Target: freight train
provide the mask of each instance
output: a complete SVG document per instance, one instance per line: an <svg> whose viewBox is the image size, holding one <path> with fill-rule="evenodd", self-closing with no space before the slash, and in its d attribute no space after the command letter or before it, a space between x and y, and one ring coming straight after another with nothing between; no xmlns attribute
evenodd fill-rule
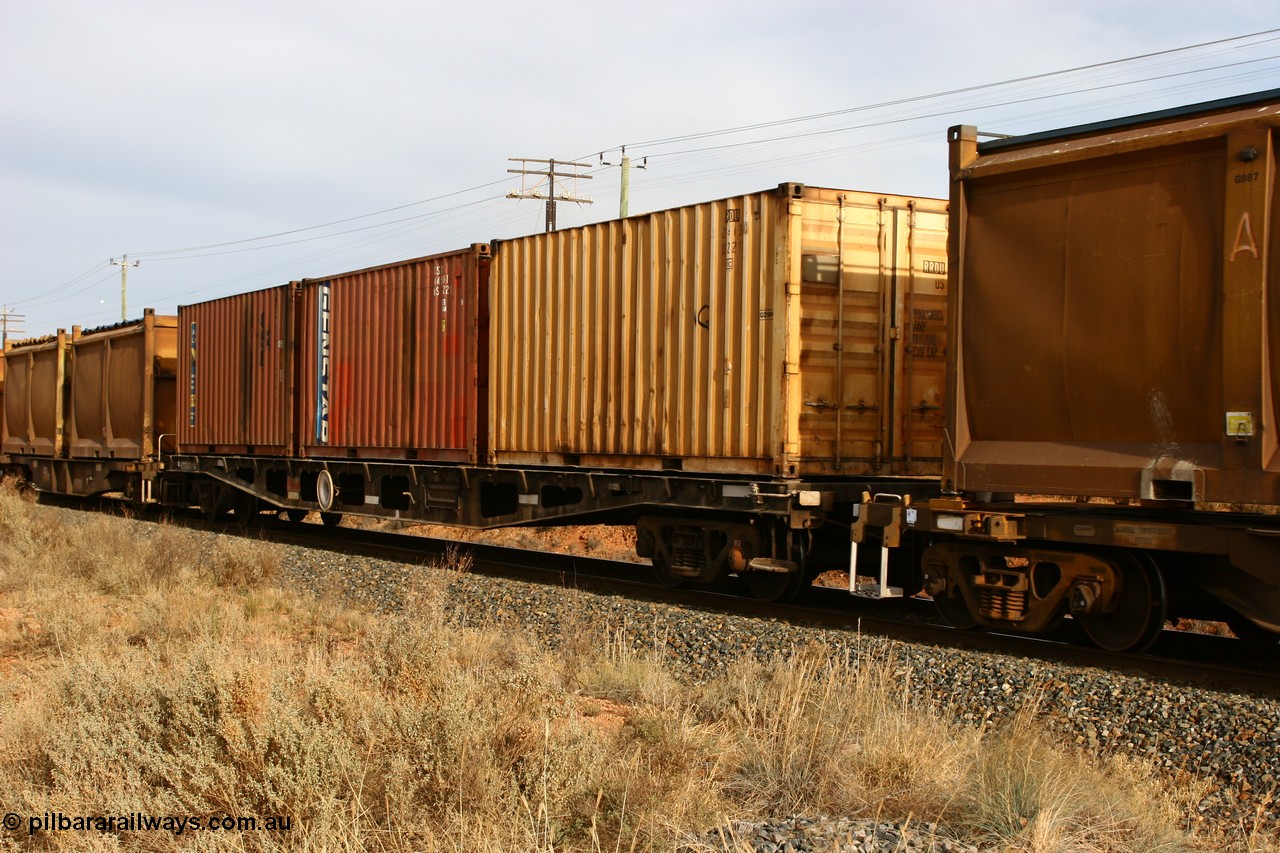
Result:
<svg viewBox="0 0 1280 853"><path fill-rule="evenodd" d="M4 351L3 455L39 490L76 495L119 493L141 505L192 506L250 524L263 512L338 521L344 513L480 527L600 521L635 525L638 549L664 584L715 583L735 574L760 598L788 598L824 568L848 569L850 593L872 599L926 593L952 625L1045 634L1069 617L1104 649L1144 649L1175 616L1225 619L1240 633L1280 639L1280 257L1276 161L1280 90L1052 132L982 141L972 126L950 130L951 199L943 200L784 184L771 190L450 252L183 306L170 316L27 341Z"/></svg>

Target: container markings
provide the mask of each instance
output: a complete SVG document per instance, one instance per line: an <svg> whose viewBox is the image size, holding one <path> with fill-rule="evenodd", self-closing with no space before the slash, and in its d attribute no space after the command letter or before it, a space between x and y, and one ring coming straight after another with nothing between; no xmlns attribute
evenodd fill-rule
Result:
<svg viewBox="0 0 1280 853"><path fill-rule="evenodd" d="M322 282L318 287L317 322L317 390L315 440L320 444L329 444L331 342L330 336L331 326L331 282Z"/></svg>
<svg viewBox="0 0 1280 853"><path fill-rule="evenodd" d="M195 427L197 418L196 399L197 343L197 323L193 321L190 325L190 335L189 346L190 354L189 365L189 409L188 414L190 427Z"/></svg>

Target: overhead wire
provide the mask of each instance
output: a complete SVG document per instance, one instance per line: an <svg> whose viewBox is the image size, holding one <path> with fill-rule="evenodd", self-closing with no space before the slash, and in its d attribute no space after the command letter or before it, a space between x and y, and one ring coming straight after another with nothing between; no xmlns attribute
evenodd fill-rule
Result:
<svg viewBox="0 0 1280 853"><path fill-rule="evenodd" d="M897 99L810 115L645 141L627 144L636 147L661 145L802 122L914 103L1035 81L1061 77L1071 74L1136 62L1155 57L1184 53L1206 47L1226 44L1266 35L1280 34L1280 27L1243 35L1214 40L1193 45L1150 52L1145 54L1083 65L1072 68L1007 79L1003 81L973 85L924 95Z"/></svg>

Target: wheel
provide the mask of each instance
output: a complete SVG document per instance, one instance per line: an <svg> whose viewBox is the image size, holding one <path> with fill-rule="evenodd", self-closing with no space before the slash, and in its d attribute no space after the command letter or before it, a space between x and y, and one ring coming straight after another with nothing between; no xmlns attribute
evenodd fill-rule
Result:
<svg viewBox="0 0 1280 853"><path fill-rule="evenodd" d="M803 586L804 576L803 570L791 572L745 571L742 575L753 595L760 600L769 601L786 601L796 596Z"/></svg>
<svg viewBox="0 0 1280 853"><path fill-rule="evenodd" d="M236 524L242 527L254 526L258 522L259 506L258 500L255 496L242 492L237 492L233 499L233 513Z"/></svg>
<svg viewBox="0 0 1280 853"><path fill-rule="evenodd" d="M230 509L231 500L225 488L215 484L207 483L201 483L196 488L197 504L203 516L209 521L222 521Z"/></svg>
<svg viewBox="0 0 1280 853"><path fill-rule="evenodd" d="M1079 615L1075 617L1091 640L1102 649L1114 652L1130 651L1141 652L1150 647L1163 630L1167 606L1166 587L1158 567L1151 560L1120 553L1115 561L1120 580L1120 589L1114 612Z"/></svg>
<svg viewBox="0 0 1280 853"><path fill-rule="evenodd" d="M341 513L331 512L322 512L320 513L323 524L330 527L336 527L340 525L343 517Z"/></svg>
<svg viewBox="0 0 1280 853"><path fill-rule="evenodd" d="M290 522L295 524L300 523L305 519L308 514L308 511L304 509L292 508L284 510L286 519Z"/></svg>
<svg viewBox="0 0 1280 853"><path fill-rule="evenodd" d="M944 592L933 599L936 608L941 616L949 625L958 630L974 630L978 625L977 619L970 610L964 597L958 593L953 596Z"/></svg>

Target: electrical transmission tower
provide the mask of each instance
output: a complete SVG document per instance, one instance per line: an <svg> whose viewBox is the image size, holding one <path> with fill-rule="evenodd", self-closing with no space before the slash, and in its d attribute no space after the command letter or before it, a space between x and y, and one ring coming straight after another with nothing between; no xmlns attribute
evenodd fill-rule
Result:
<svg viewBox="0 0 1280 853"><path fill-rule="evenodd" d="M525 199L534 198L546 198L546 232L556 231L556 200L577 203L594 203L591 199L577 197L566 191L557 196L555 188L556 177L579 179L590 179L594 176L577 171L567 172L557 172L556 167L572 168L577 170L591 168L590 164L528 158L509 158L510 161L522 163L524 167L519 169L508 169L508 172L529 176L547 177L547 189L544 195L537 185L526 190L523 179L520 191L513 190L507 194L507 198ZM543 170L530 169L526 167L528 163L545 164L547 168Z"/></svg>

